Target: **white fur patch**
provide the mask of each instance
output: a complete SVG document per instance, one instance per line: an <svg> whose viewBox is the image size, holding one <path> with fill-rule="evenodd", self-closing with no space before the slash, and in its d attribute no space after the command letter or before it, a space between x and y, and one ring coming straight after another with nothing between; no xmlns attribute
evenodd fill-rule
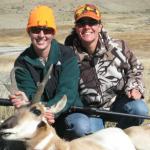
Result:
<svg viewBox="0 0 150 150"><path fill-rule="evenodd" d="M37 150L43 150L45 148L52 138L54 136L53 133L50 133L49 135L40 141L40 143L38 143L34 149ZM55 150L55 145L52 145L50 148L50 150Z"/></svg>
<svg viewBox="0 0 150 150"><path fill-rule="evenodd" d="M25 121L22 123L20 123L15 127L11 129L7 129L3 131L6 133L14 133L9 135L4 139L11 139L9 140L13 139L11 140L19 139L23 140L25 138L31 138L34 134L36 132L36 128L39 123L39 121L37 120L34 120L30 121Z"/></svg>
<svg viewBox="0 0 150 150"><path fill-rule="evenodd" d="M56 146L55 145L51 145L48 150L56 150Z"/></svg>
<svg viewBox="0 0 150 150"><path fill-rule="evenodd" d="M97 144L100 145L109 150L135 150L135 148L129 137L123 132L124 131L118 128L107 128L102 130L101 130L97 132L90 137L91 141L92 143L92 141ZM92 137L93 135L93 138L91 138Z"/></svg>

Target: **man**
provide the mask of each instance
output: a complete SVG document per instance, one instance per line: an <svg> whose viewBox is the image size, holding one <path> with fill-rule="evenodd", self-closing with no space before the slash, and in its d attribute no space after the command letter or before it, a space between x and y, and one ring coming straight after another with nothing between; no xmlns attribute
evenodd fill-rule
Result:
<svg viewBox="0 0 150 150"><path fill-rule="evenodd" d="M122 112L130 114L143 115L147 115L148 109L143 99L144 97L144 89L142 81L142 77L143 67L139 61L127 46L125 42L121 40L115 40L109 37L103 26L101 22L101 14L98 8L91 4L85 4L77 8L74 14L75 22L75 26L71 34L67 37L64 44L72 47L77 55L81 73L80 78L80 95L84 106L97 108L109 110L118 112ZM80 128L84 128L84 133L85 135L91 132L94 132L100 129L104 128L104 122L107 118L117 122L117 126L124 129L130 126L136 125L140 125L143 121L142 119L129 118L112 116L90 116L86 114L78 114L78 118L80 118L80 121L76 120L76 125ZM72 114L71 119L76 115ZM84 122L84 125L81 123Z"/></svg>
<svg viewBox="0 0 150 150"><path fill-rule="evenodd" d="M30 103L37 89L37 83L41 82L51 64L53 64L53 68L51 76L44 90L41 100L46 106L48 108L45 114L46 119L48 120L49 124L55 123L56 130L63 126L65 122L65 117L69 115L69 110L72 105L79 105L80 101L78 91L79 73L79 69L76 57L74 51L68 47L58 43L54 38L56 32L56 28L54 16L51 8L41 5L34 8L30 13L27 26L27 31L29 36L31 40L31 45L17 58L15 62L15 66L19 66L23 68L16 71L16 80L20 91L16 91L15 95L10 95L11 101L16 108L18 108L23 105ZM63 111L58 116L54 116L49 108L52 105L59 101L63 96L63 95L67 95L67 103ZM60 132L65 132L65 130L61 130Z"/></svg>

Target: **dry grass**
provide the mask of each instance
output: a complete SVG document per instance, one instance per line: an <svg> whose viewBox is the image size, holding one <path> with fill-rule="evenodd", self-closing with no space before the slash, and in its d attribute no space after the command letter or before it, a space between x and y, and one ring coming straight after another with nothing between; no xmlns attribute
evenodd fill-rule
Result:
<svg viewBox="0 0 150 150"><path fill-rule="evenodd" d="M15 60L16 56L11 56L7 55L7 57L5 54L4 56L0 56L0 71L5 73L6 72L7 73L12 69L14 60Z"/></svg>

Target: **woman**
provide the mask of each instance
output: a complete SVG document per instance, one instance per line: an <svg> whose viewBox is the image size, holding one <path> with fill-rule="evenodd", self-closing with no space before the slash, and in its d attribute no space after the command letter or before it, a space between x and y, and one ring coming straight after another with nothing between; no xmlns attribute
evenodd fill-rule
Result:
<svg viewBox="0 0 150 150"><path fill-rule="evenodd" d="M148 109L143 99L144 97L144 89L143 85L142 78L143 67L139 61L132 52L127 46L125 42L121 40L116 40L109 37L102 24L101 19L101 14L98 8L91 4L86 4L78 7L75 11L74 15L75 21L75 25L71 34L67 37L65 41L65 45L71 46L74 50L77 56L80 67L80 86L79 90L82 101L86 107L92 107L100 109L104 109L109 110L131 114L142 115L148 115ZM100 129L104 128L104 122L107 118L117 122L117 126L123 129L135 125L140 125L143 121L143 119L138 118L130 118L110 116L104 115L106 116L91 116L84 114L78 113L78 118L81 118L76 121L76 126L81 129L84 127L84 134L92 133ZM71 114L73 115L68 117L75 117L77 114ZM86 127L82 123L86 124Z"/></svg>

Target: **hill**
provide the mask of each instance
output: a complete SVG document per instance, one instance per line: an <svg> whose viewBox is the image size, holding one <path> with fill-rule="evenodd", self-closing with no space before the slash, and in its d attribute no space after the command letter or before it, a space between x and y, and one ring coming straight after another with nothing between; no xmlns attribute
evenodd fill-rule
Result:
<svg viewBox="0 0 150 150"><path fill-rule="evenodd" d="M39 4L45 4L52 7L54 9L57 22L59 24L73 21L73 10L78 6L85 3L89 3L90 2L87 0L54 0L56 1L50 0L29 0L31 1L25 0L11 0L7 1L5 0L1 0L0 11L0 27L1 29L8 28L24 28L26 25L27 20L29 12L33 7ZM90 3L92 3L98 6L101 10L103 14L115 15L122 14L130 15L131 14L142 14L149 13L150 15L150 1L148 0L125 0L127 1L121 0L91 0Z"/></svg>

